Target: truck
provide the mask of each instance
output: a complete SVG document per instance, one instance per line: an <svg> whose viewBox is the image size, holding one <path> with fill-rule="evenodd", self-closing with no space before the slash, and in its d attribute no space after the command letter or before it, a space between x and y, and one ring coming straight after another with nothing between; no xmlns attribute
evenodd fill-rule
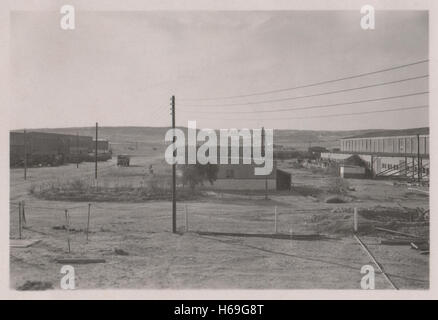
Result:
<svg viewBox="0 0 438 320"><path fill-rule="evenodd" d="M130 164L130 157L127 155L118 155L117 160L117 166L121 166L128 167Z"/></svg>

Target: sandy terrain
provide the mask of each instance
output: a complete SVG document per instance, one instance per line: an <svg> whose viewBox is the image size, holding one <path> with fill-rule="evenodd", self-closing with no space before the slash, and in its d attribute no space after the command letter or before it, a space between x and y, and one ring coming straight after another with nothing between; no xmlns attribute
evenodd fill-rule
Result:
<svg viewBox="0 0 438 320"><path fill-rule="evenodd" d="M361 266L372 263L350 233L332 231L319 221L337 222L337 218L345 226L352 226L352 207L367 208L375 206L428 207L428 197L408 192L406 187L394 187L390 181L350 180L349 184L357 190L349 194L353 201L343 204L328 204L323 201L324 194L304 195L298 192L271 194L269 200L264 200L262 195L219 194L212 192L200 201L178 202L178 234L171 234L171 205L169 201L151 201L142 203L110 202L92 203L89 242L85 242L88 202L68 202L39 200L28 193L30 186L79 176L93 178L93 163L80 164L79 170L73 165L50 168L33 168L29 170L30 180L23 182L23 169L11 169L10 215L11 239L17 239L18 201L25 200L27 227L23 232L24 239L42 239L30 248L10 248L11 287L16 288L28 281L50 281L57 290L60 286L61 266L54 260L63 257L89 257L106 259L104 264L75 265L77 289L109 288L203 288L312 289L316 288L335 289L360 289ZM429 258L406 246L385 246L378 243L382 235L364 233L362 238L396 284L402 289L424 289L429 287ZM116 168L115 160L100 164L102 180L121 179L124 183L137 184L143 179L147 165L160 159L136 157L131 168ZM333 178L304 169L289 169L293 174L293 183L297 191L302 186L328 186ZM278 230L280 234L322 232L328 237L322 240L305 240L277 239L270 237L251 237L247 234L269 234L274 232L274 206L278 209ZM67 252L67 231L61 228L65 223L64 209L69 209L72 230L70 234L72 253ZM390 285L376 269L376 289L391 289ZM215 235L214 232L240 233L240 236ZM188 213L189 231L185 231L185 209ZM340 215L332 212L340 208L348 208ZM127 255L116 254L115 249L123 250ZM406 231L417 232L407 224ZM156 170L166 170L157 163ZM199 231L212 233L200 235Z"/></svg>

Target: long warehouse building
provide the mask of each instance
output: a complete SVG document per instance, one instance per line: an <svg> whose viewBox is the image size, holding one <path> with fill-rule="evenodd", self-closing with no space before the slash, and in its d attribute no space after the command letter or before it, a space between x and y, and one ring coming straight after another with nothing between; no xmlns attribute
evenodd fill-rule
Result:
<svg viewBox="0 0 438 320"><path fill-rule="evenodd" d="M421 128L399 130L383 130L370 132L360 135L344 138L340 140L340 151L321 153L321 158L324 160L341 162L355 154L359 156L364 162L369 172L374 176L401 176L419 180L429 179L430 164L429 159L429 127Z"/></svg>

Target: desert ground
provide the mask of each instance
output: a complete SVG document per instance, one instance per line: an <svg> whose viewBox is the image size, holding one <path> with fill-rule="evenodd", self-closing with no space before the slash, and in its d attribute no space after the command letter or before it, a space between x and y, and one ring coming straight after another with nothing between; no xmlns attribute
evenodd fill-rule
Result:
<svg viewBox="0 0 438 320"><path fill-rule="evenodd" d="M407 245L382 245L379 240L395 238L394 236L374 230L373 226L382 226L428 238L428 223L409 221L403 213L412 208L429 208L429 198L427 194L410 190L406 185L387 180L349 179L344 183L349 189L342 195L346 203L326 203L324 199L331 195L338 179L320 170L298 167L290 161L279 162L279 167L292 173L292 191L270 192L267 201L262 193L217 192L207 185L201 189L202 196L177 202L177 234L171 233L171 203L168 199L140 201L125 199L115 191L113 198L98 198L94 201L63 201L47 200L37 195L39 190L73 179L87 181L95 187L120 188L141 186L150 174L147 170L152 163L156 175L166 183L170 182L170 168L162 162L160 151L155 149L147 155L133 156L130 167L117 167L115 157L111 161L99 163L99 177L97 185L94 181L94 163L71 164L58 167L29 168L27 181L23 180L23 169L10 169L10 239L18 239L18 202L24 200L26 223L22 233L24 239L41 240L27 248L10 247L10 287L16 289L39 289L31 283L46 283L48 288L59 289L62 264L56 262L61 258L104 258L104 263L74 264L77 289L119 288L124 289L190 289L195 288L220 289L360 289L362 265L375 265L353 237L353 208L367 210L368 214L359 214L359 235L399 289L427 289L429 285L429 256L421 254ZM376 289L392 289L391 285L376 268ZM321 234L321 239L292 239L295 234ZM278 214L278 236L274 236L274 209ZM88 208L90 202L90 226L87 242L86 237ZM66 226L65 212L66 208L70 217L70 231Z"/></svg>

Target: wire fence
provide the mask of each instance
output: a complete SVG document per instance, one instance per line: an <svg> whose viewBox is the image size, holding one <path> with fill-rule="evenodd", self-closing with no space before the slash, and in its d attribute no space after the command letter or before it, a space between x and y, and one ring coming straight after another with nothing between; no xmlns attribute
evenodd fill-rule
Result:
<svg viewBox="0 0 438 320"><path fill-rule="evenodd" d="M87 242L88 235L90 231L90 227L88 218L91 213L91 204L71 206L63 206L55 205L51 206L24 201L10 202L10 239L48 239L59 249L71 252L71 244L74 242L83 244Z"/></svg>
<svg viewBox="0 0 438 320"><path fill-rule="evenodd" d="M65 251L75 251L78 245L83 246L89 242L105 240L101 237L121 237L126 238L144 236L149 233L166 232L172 232L172 213L171 202L155 201L144 203L97 202L77 204L67 204L63 202L53 202L46 205L46 201L16 201L10 203L10 239L25 239L40 238L53 240L59 248ZM178 202L176 216L178 233L192 232L197 233L225 233L241 235L247 235L290 234L303 232L312 233L319 233L318 226L310 221L302 222L302 214L311 213L316 211L273 206L264 206L220 205L216 202Z"/></svg>

